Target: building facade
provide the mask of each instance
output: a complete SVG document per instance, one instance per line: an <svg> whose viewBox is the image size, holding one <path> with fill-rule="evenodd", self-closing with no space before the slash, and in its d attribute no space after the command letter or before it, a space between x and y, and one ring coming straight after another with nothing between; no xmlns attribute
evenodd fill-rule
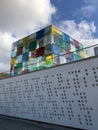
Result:
<svg viewBox="0 0 98 130"><path fill-rule="evenodd" d="M88 56L83 50L83 44L72 38L71 37L60 30L55 26L53 25L51 25L47 27L36 32L12 44L11 55L11 64L10 71L12 76L17 75L42 69L53 66L70 62L77 60L84 59L82 58L87 58Z"/></svg>

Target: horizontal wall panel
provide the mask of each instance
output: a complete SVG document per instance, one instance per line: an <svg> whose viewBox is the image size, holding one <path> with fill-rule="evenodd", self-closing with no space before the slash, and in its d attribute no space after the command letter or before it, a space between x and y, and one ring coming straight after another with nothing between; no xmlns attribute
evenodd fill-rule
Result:
<svg viewBox="0 0 98 130"><path fill-rule="evenodd" d="M55 67L22 75L5 79L4 80L0 80L0 114L28 119L38 121L59 125L73 127L89 130L98 130L98 102L97 104L98 96L98 58L96 57L80 61Z"/></svg>

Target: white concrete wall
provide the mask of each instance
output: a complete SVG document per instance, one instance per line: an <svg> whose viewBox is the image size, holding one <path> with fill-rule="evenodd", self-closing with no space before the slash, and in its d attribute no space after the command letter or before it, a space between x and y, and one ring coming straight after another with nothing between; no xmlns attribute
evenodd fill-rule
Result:
<svg viewBox="0 0 98 130"><path fill-rule="evenodd" d="M98 130L98 102L97 104L98 96L98 58L90 58L92 59L87 59L85 60L72 63L63 65L56 67L48 69L30 73L23 75L2 80L0 80L0 114L28 119L49 123L66 126L80 128L90 130Z"/></svg>

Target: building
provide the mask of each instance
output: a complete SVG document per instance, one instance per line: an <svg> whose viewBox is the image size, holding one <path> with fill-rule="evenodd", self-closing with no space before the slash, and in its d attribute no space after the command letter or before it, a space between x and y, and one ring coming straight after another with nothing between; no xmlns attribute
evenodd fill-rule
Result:
<svg viewBox="0 0 98 130"><path fill-rule="evenodd" d="M12 77L10 76L4 79L0 80L0 114L3 115L10 116L32 120L42 122L64 126L72 127L89 130L97 130L98 128L98 112L98 105L96 102L98 98L98 63L97 48L95 48L95 56L87 58L88 56L84 50L82 44L77 41L61 31L56 27L51 25L41 30L20 40L12 44L11 61L11 69L10 69ZM23 73L25 75L19 75ZM77 60L77 62L73 62ZM35 71L40 70L42 71Z"/></svg>
<svg viewBox="0 0 98 130"><path fill-rule="evenodd" d="M53 25L51 25L47 27L36 32L12 44L11 55L11 66L10 71L12 76L25 73L30 72L37 70L42 69L49 67L54 66L61 64L67 63L72 61L79 60L85 58L89 57L88 56L83 50L83 45L79 42L63 32Z"/></svg>

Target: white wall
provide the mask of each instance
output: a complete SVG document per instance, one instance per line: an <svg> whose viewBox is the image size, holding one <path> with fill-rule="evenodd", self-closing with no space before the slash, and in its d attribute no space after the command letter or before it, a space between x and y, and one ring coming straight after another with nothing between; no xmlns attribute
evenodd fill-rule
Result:
<svg viewBox="0 0 98 130"><path fill-rule="evenodd" d="M0 114L18 117L39 121L55 124L60 125L79 128L90 130L97 130L98 128L98 102L97 104L98 96L98 58L90 58L92 59L87 59L85 60L67 64L52 68L35 72L30 73L23 75L2 80L0 80Z"/></svg>

